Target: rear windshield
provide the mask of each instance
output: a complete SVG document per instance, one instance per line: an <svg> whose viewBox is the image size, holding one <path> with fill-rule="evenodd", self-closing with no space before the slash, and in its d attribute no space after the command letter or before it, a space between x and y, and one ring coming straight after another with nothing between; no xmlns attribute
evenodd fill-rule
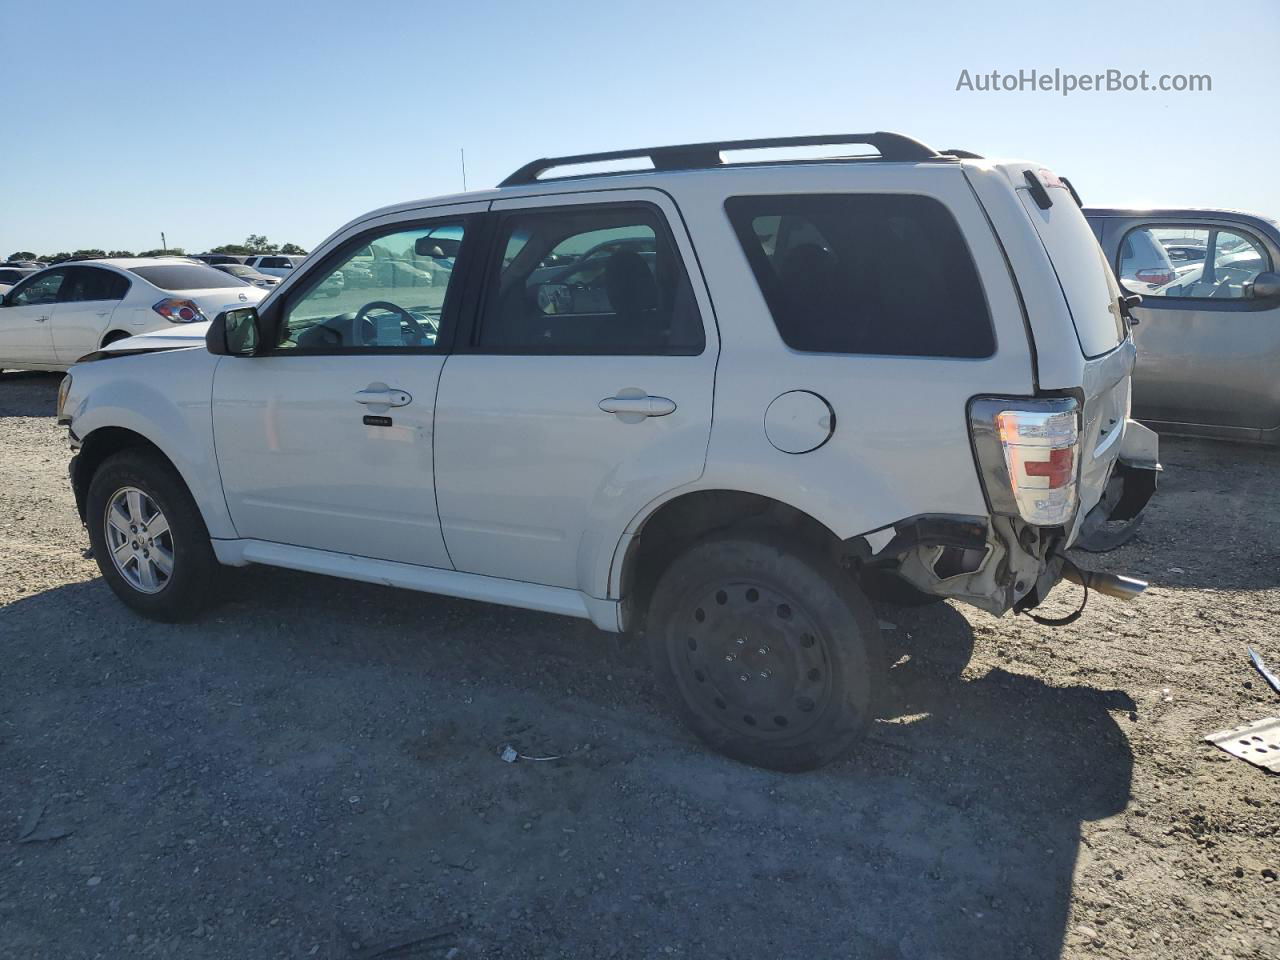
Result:
<svg viewBox="0 0 1280 960"><path fill-rule="evenodd" d="M293 264L290 259L283 257L263 257L257 264L258 267L275 268L292 268Z"/></svg>
<svg viewBox="0 0 1280 960"><path fill-rule="evenodd" d="M188 264L177 263L171 264L144 266L129 268L129 271L163 290L174 291L236 287L246 286L244 281L208 266L200 264Z"/></svg>
<svg viewBox="0 0 1280 960"><path fill-rule="evenodd" d="M1022 189L1018 191L1051 260L1074 323L1084 357L1093 358L1109 352L1121 343L1125 335L1117 301L1119 290L1097 240L1081 210L1064 189L1050 188L1047 192L1054 202L1048 209L1040 210L1029 191Z"/></svg>

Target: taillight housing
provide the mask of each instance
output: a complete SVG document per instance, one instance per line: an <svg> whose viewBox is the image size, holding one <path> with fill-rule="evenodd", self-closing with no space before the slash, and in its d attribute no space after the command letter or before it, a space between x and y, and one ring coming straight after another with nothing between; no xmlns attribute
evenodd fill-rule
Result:
<svg viewBox="0 0 1280 960"><path fill-rule="evenodd" d="M179 323L189 323L207 320L195 302L187 299L167 298L155 303L152 309L170 322Z"/></svg>
<svg viewBox="0 0 1280 960"><path fill-rule="evenodd" d="M993 513L1019 517L1031 525L1049 527L1070 525L1078 507L1078 477L1080 453L1080 409L1074 398L1030 399L979 398L970 404L970 424L985 490Z"/></svg>
<svg viewBox="0 0 1280 960"><path fill-rule="evenodd" d="M1135 278L1144 283L1154 286L1160 286L1172 282L1177 276L1176 271L1162 268L1144 268L1136 271Z"/></svg>

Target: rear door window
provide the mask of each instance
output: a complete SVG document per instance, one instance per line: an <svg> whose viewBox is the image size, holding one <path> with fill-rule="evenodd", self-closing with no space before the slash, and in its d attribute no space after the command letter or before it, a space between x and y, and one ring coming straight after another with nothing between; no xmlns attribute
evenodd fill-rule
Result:
<svg viewBox="0 0 1280 960"><path fill-rule="evenodd" d="M1021 188L1017 191L1049 257L1071 314L1084 357L1093 358L1111 351L1123 341L1125 333L1118 302L1118 288L1098 241L1079 207L1065 190L1056 188L1046 190L1054 202L1048 209L1040 209L1029 190Z"/></svg>
<svg viewBox="0 0 1280 960"><path fill-rule="evenodd" d="M68 279L62 286L59 293L59 302L79 302L121 300L128 291L129 284L126 278L110 271L91 267L74 267L69 269Z"/></svg>
<svg viewBox="0 0 1280 960"><path fill-rule="evenodd" d="M513 212L502 217L494 259L485 284L484 301L475 348L484 353L575 355L698 355L706 346L703 326L683 264L659 210L645 203L621 203Z"/></svg>
<svg viewBox="0 0 1280 960"><path fill-rule="evenodd" d="M830 194L793 196L743 196L727 199L726 209L784 342L797 351L830 353L985 358L994 354L995 340L987 304L975 265L954 217L940 201L919 195Z"/></svg>

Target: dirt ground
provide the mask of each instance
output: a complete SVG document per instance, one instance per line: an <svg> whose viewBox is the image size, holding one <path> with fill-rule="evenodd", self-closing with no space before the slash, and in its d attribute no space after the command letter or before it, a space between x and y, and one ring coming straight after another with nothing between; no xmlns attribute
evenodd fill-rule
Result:
<svg viewBox="0 0 1280 960"><path fill-rule="evenodd" d="M1280 700L1247 665L1246 643L1280 665L1280 451L1165 438L1163 483L1136 544L1081 562L1150 579L1153 588L1131 605L1096 596L1078 623L1058 630L945 604L914 610L882 608L895 654L889 712L860 756L812 774L785 776L750 769L709 753L681 729L651 688L640 645L562 618L261 568L230 572L225 603L194 625L164 626L138 619L114 599L96 572L66 484L67 440L52 419L57 377L12 375L0 382L0 958L182 957L719 958L1280 958L1280 780L1201 742L1207 732L1280 713ZM506 744L555 761L502 763L498 748ZM1061 585L1048 612L1067 612L1079 589Z"/></svg>

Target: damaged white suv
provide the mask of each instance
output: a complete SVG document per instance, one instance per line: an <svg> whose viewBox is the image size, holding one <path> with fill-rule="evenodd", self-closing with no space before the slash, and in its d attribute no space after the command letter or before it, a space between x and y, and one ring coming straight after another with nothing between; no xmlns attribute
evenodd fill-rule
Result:
<svg viewBox="0 0 1280 960"><path fill-rule="evenodd" d="M878 625L863 591L873 580L968 602L995 613L1033 608L1055 583L1087 516L1133 517L1155 489L1156 437L1128 419L1134 353L1124 301L1068 184L1036 165L939 152L900 134L871 134L677 146L533 161L492 190L386 207L343 226L257 307L227 311L209 325L206 341L133 338L73 367L58 405L75 449L70 478L101 572L119 597L145 616L187 618L216 592L218 564L282 567L588 618L604 630L646 633L659 677L692 729L730 757L777 769L810 769L846 752L867 730L884 677ZM734 162L744 149L869 144L878 156ZM577 176L575 165L627 160L646 169ZM1123 594L1120 578L1093 574L1094 585Z"/></svg>

